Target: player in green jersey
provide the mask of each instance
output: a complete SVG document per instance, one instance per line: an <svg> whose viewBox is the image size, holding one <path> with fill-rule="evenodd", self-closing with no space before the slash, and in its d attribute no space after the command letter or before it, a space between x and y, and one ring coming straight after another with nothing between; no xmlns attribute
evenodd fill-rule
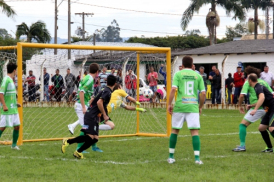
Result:
<svg viewBox="0 0 274 182"><path fill-rule="evenodd" d="M75 111L78 117L78 119L77 121L73 123L68 125L69 131L72 133L70 134L74 134L74 130L77 125L80 124L82 127L84 124L84 115L86 112L89 105L89 102L93 93L94 80L98 73L99 69L99 68L98 64L94 63L92 63L89 67L89 74L86 75L80 82L78 92L77 101L75 104ZM77 147L78 148L82 147L82 143L79 143ZM83 136L85 132L81 132L79 136Z"/></svg>
<svg viewBox="0 0 274 182"><path fill-rule="evenodd" d="M256 104L258 100L256 93L254 89L254 88L249 85L248 81L246 81L243 86L239 100L239 104L238 102L240 113L241 113L246 115L244 117L239 126L239 130L240 146L237 146L233 151L237 152L241 152L246 151L245 143L246 135L246 128L251 124L262 118L265 114L266 112L263 107L261 107L257 110L256 114L252 116L250 113L251 113L254 108L252 105ZM251 66L249 66L245 68L245 72L248 76L249 75L253 73L256 74L258 78L260 77L261 70ZM245 114L245 110L243 106L242 105L244 98L249 92L249 95L250 105L246 105L246 110L248 110L249 111ZM262 79L258 79L258 83L264 86L271 92L273 92L268 83L263 80ZM268 148L262 151L263 152L270 152L274 150Z"/></svg>
<svg viewBox="0 0 274 182"><path fill-rule="evenodd" d="M193 59L189 56L185 56L182 61L184 69L176 73L175 74L173 79L172 88L169 98L168 109L169 113L172 114L172 132L170 137L169 150L169 154L168 163L174 163L175 161L174 156L175 148L177 141L177 136L180 130L183 126L183 123L186 122L191 133L195 158L195 164L203 164L200 158L200 139L198 133L200 126L200 116L205 99L206 94L205 91L204 83L203 79L201 75L192 70L193 63ZM176 89L178 89L177 98L173 109L172 103ZM200 103L198 106L198 91L201 91Z"/></svg>
<svg viewBox="0 0 274 182"><path fill-rule="evenodd" d="M17 141L19 136L20 118L19 120L18 109L16 108L21 107L21 105L17 103L16 92L16 88L13 79L15 77L16 73L17 65L13 63L9 63L7 66L7 70L8 74L3 78L0 89L0 101L2 105L1 110L0 131L0 138L6 127L14 127L13 134L12 149L19 150L20 150L18 146L17 145Z"/></svg>

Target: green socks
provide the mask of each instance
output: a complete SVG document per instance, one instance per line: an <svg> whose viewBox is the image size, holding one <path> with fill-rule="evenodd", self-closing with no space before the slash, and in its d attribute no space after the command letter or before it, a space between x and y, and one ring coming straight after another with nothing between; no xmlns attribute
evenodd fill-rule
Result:
<svg viewBox="0 0 274 182"><path fill-rule="evenodd" d="M78 149L85 143L78 143L77 148ZM85 134L85 133L81 131L79 136L84 136Z"/></svg>
<svg viewBox="0 0 274 182"><path fill-rule="evenodd" d="M239 126L239 134L240 142L240 146L245 146L246 132L246 130L247 126L241 123Z"/></svg>
<svg viewBox="0 0 274 182"><path fill-rule="evenodd" d="M174 158L174 154L177 141L177 134L171 133L170 137L169 148L169 158Z"/></svg>
<svg viewBox="0 0 274 182"><path fill-rule="evenodd" d="M92 148L97 148L97 146L95 142L92 146Z"/></svg>
<svg viewBox="0 0 274 182"><path fill-rule="evenodd" d="M4 132L0 130L0 138L1 136L2 134Z"/></svg>
<svg viewBox="0 0 274 182"><path fill-rule="evenodd" d="M192 136L193 150L194 148L195 161L200 161L200 137L197 135L193 136Z"/></svg>
<svg viewBox="0 0 274 182"><path fill-rule="evenodd" d="M12 147L15 147L17 144L18 139L19 135L19 130L13 130L13 136Z"/></svg>

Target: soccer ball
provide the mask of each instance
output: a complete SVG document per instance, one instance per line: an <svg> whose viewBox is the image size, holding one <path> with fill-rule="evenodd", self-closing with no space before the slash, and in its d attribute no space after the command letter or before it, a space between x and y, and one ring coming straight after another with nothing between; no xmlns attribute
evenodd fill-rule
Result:
<svg viewBox="0 0 274 182"><path fill-rule="evenodd" d="M139 89L139 95L143 95L143 94L146 89L147 88L142 87L140 88Z"/></svg>
<svg viewBox="0 0 274 182"><path fill-rule="evenodd" d="M143 96L146 98L151 98L153 95L153 93L151 89L147 89L143 91Z"/></svg>

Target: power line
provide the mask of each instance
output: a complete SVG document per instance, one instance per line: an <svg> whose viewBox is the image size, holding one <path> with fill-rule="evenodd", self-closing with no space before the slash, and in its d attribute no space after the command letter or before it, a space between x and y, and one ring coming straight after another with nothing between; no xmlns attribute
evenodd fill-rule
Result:
<svg viewBox="0 0 274 182"><path fill-rule="evenodd" d="M162 15L177 16L182 16L182 14L169 13L155 12L144 11L138 10L129 9L119 8L106 6L91 4L75 1L73 3L85 5L96 7L110 9L119 10L133 12L140 13L155 14ZM206 15L192 15L195 16L206 17ZM219 17L228 17L230 16L219 15Z"/></svg>
<svg viewBox="0 0 274 182"><path fill-rule="evenodd" d="M124 30L138 32L153 33L162 34L166 34L179 35L183 35L183 31L182 33L173 33L165 32L149 31L143 30L129 29L121 28L119 29ZM97 25L95 24L86 23L86 25L89 25L103 28L107 28L108 26ZM58 20L66 21L68 20L60 19ZM73 22L76 23L81 24L81 22ZM209 36L207 35L201 35L204 36ZM221 36L225 36L223 35L218 35Z"/></svg>

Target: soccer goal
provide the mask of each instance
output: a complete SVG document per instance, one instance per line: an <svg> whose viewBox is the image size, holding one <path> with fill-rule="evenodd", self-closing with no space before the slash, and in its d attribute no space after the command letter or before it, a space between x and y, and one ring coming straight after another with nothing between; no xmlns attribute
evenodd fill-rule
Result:
<svg viewBox="0 0 274 182"><path fill-rule="evenodd" d="M75 122L78 118L74 110L74 105L77 100L77 80L82 79L88 72L88 66L92 63L98 63L101 71L107 74L113 74L121 78L120 82L124 90L131 96L142 103L140 107L145 108L148 112L142 113L135 111L129 111L122 108L117 108L111 112L110 117L115 125L114 130L106 131L100 131L100 137L152 136L159 137L166 137L170 135L171 129L171 117L167 111L167 104L171 86L171 52L170 48L149 47L142 45L132 45L128 46L124 44L111 46L104 44L95 46L91 45L78 45L82 42L71 45L40 44L34 43L18 43L17 46L0 47L0 81L7 74L5 67L10 62L17 62L18 66L17 73L17 77L15 81L17 88L18 101L24 107L18 108L21 122L21 130L18 143L37 141L41 141L60 140L64 138L72 137L68 130L68 124ZM7 130L0 139L1 143L8 144L12 137L12 130ZM150 93L150 85L157 80L155 94ZM122 101L129 106L136 106L125 99ZM78 135L81 127L79 125L75 131L74 136ZM69 73L73 74L76 80L65 76ZM151 75L157 76L157 79L151 79Z"/></svg>

